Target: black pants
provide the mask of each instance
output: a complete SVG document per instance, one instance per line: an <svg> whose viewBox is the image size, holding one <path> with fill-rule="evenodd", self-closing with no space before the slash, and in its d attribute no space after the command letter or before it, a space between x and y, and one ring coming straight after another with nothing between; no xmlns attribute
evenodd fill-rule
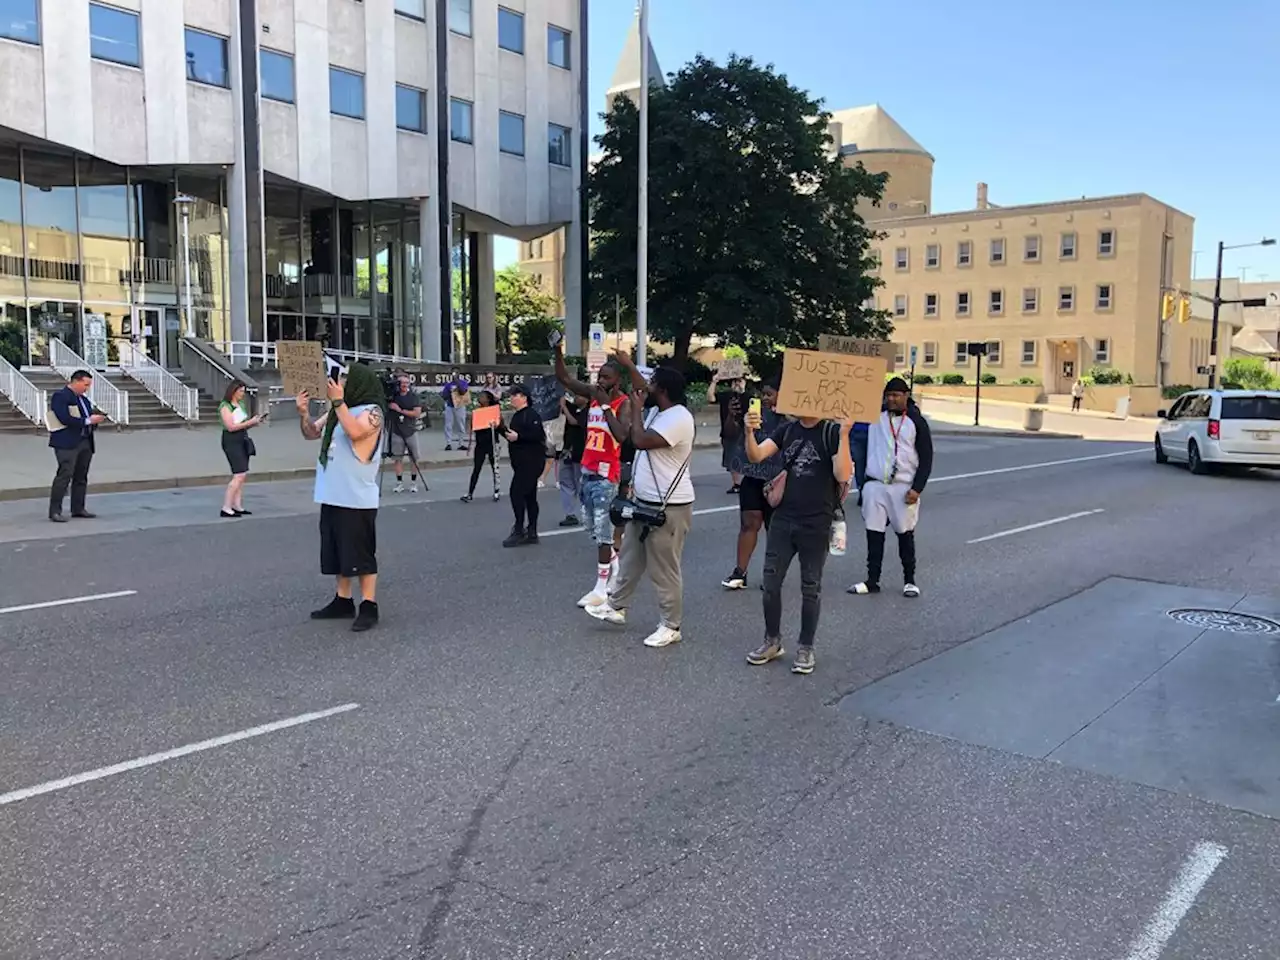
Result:
<svg viewBox="0 0 1280 960"><path fill-rule="evenodd" d="M468 497L473 495L484 463L487 457L492 471L494 482L494 493L497 494L499 485L499 470L492 446L486 447L478 445L474 448L473 459L473 468L469 482Z"/></svg>
<svg viewBox="0 0 1280 960"><path fill-rule="evenodd" d="M517 529L536 532L539 514L538 493L537 485L544 465L542 459L528 462L516 462L512 464L513 475L510 487L510 498Z"/></svg>
<svg viewBox="0 0 1280 960"><path fill-rule="evenodd" d="M821 523L805 525L796 524L784 517L774 515L767 535L763 577L766 637L771 640L780 639L782 609L781 588L793 559L799 555L801 580L801 620L799 643L803 646L813 646L821 610L821 582L829 549L830 525Z"/></svg>
<svg viewBox="0 0 1280 960"><path fill-rule="evenodd" d="M67 449L55 448L57 471L52 485L49 511L50 516L62 514L63 502L69 486L71 495L71 511L73 515L85 512L89 470L93 454L92 446L89 439L82 439L76 447Z"/></svg>
<svg viewBox="0 0 1280 960"><path fill-rule="evenodd" d="M1072 397L1072 406L1071 408L1073 412L1079 410L1081 406L1082 398L1078 397Z"/></svg>
<svg viewBox="0 0 1280 960"><path fill-rule="evenodd" d="M885 548L886 533L882 531L869 531L867 533L867 583L875 585L880 583ZM902 565L905 584L915 583L916 565L916 551L914 531L897 534L899 554Z"/></svg>

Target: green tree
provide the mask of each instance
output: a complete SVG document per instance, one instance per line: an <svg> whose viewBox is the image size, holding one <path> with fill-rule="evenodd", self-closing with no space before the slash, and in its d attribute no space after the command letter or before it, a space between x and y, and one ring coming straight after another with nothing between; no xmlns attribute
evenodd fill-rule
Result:
<svg viewBox="0 0 1280 960"><path fill-rule="evenodd" d="M821 332L886 338L892 329L886 314L865 308L877 286L868 244L875 236L856 211L855 203L879 200L887 177L844 166L833 153L822 105L768 66L760 67L752 59L732 56L724 66L699 56L650 96L649 243L649 336L673 344L674 360L683 364L695 335L743 345L757 373L777 364L770 356L783 346L815 346ZM637 274L638 110L621 97L606 118L606 130L597 140L604 153L588 182L594 246L591 261L592 313L611 315L616 294L633 314Z"/></svg>
<svg viewBox="0 0 1280 960"><path fill-rule="evenodd" d="M19 367L26 363L26 329L24 324L11 320L0 320L0 356L14 366Z"/></svg>
<svg viewBox="0 0 1280 960"><path fill-rule="evenodd" d="M1237 384L1241 389L1258 390L1272 389L1276 387L1278 378L1269 371L1265 360L1260 357L1231 357L1225 361L1221 377L1223 383Z"/></svg>
<svg viewBox="0 0 1280 960"><path fill-rule="evenodd" d="M542 291L533 277L521 271L517 265L513 264L498 272L495 279L496 287L496 321L498 336L503 353L511 353L513 324L519 320L538 320L551 317L556 303L555 299ZM544 338L542 349L547 348Z"/></svg>

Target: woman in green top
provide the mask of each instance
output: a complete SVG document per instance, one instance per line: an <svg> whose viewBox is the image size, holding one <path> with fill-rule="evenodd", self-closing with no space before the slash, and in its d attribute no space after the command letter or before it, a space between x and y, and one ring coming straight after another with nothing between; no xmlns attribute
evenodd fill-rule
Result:
<svg viewBox="0 0 1280 960"><path fill-rule="evenodd" d="M223 428L221 439L222 449L227 458L232 475L226 490L220 516L228 519L241 517L252 513L242 508L243 489L249 469L250 458L257 453L248 431L268 418L266 413L250 417L245 401L245 385L239 381L233 381L228 387L219 406L219 414Z"/></svg>

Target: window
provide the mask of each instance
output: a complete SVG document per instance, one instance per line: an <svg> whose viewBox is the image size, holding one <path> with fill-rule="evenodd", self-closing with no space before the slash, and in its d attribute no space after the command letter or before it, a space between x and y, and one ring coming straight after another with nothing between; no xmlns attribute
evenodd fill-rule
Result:
<svg viewBox="0 0 1280 960"><path fill-rule="evenodd" d="M92 58L127 65L140 66L139 23L138 14L92 3L89 5L90 21L90 52Z"/></svg>
<svg viewBox="0 0 1280 960"><path fill-rule="evenodd" d="M926 366L932 366L937 364L937 342L926 342L923 345L923 364Z"/></svg>
<svg viewBox="0 0 1280 960"><path fill-rule="evenodd" d="M1060 240L1060 259L1067 260L1075 259L1076 255L1076 234L1072 232L1061 233Z"/></svg>
<svg viewBox="0 0 1280 960"><path fill-rule="evenodd" d="M1280 421L1280 399L1262 395L1249 397L1222 397L1220 419L1225 420L1259 420Z"/></svg>
<svg viewBox="0 0 1280 960"><path fill-rule="evenodd" d="M995 365L1000 365L1002 362L1002 341L997 340L987 341L987 354L985 359L988 364Z"/></svg>
<svg viewBox="0 0 1280 960"><path fill-rule="evenodd" d="M1096 290L1096 309L1100 311L1106 310L1110 310L1112 306L1113 290L1111 284L1098 284Z"/></svg>
<svg viewBox="0 0 1280 960"><path fill-rule="evenodd" d="M456 33L470 37L472 33L472 0L449 0L448 15L448 29Z"/></svg>
<svg viewBox="0 0 1280 960"><path fill-rule="evenodd" d="M501 152L521 157L525 156L525 121L523 116L505 111L499 111L499 148Z"/></svg>
<svg viewBox="0 0 1280 960"><path fill-rule="evenodd" d="M1115 230L1107 229L1099 231L1098 240L1098 257L1109 257L1114 255L1115 249Z"/></svg>
<svg viewBox="0 0 1280 960"><path fill-rule="evenodd" d="M1074 287L1070 286L1060 286L1058 294L1058 311L1065 312L1074 310Z"/></svg>
<svg viewBox="0 0 1280 960"><path fill-rule="evenodd" d="M968 291L957 292L956 305L956 312L957 316L969 316L971 309L971 295Z"/></svg>
<svg viewBox="0 0 1280 960"><path fill-rule="evenodd" d="M954 345L954 362L956 366L967 366L969 362L968 345L966 341L956 341Z"/></svg>
<svg viewBox="0 0 1280 960"><path fill-rule="evenodd" d="M925 265L927 269L937 269L940 265L940 245L936 244L930 244L926 246Z"/></svg>
<svg viewBox="0 0 1280 960"><path fill-rule="evenodd" d="M990 262L993 264L1005 263L1005 240L1002 238L997 238L990 241Z"/></svg>
<svg viewBox="0 0 1280 960"><path fill-rule="evenodd" d="M989 291L989 309L988 311L990 315L998 315L1002 314L1004 309L1003 290L997 289Z"/></svg>
<svg viewBox="0 0 1280 960"><path fill-rule="evenodd" d="M397 129L422 133L426 131L426 92L419 89L403 85L397 84L395 104Z"/></svg>
<svg viewBox="0 0 1280 960"><path fill-rule="evenodd" d="M900 271L905 271L909 269L909 247L898 247L895 251L895 270Z"/></svg>
<svg viewBox="0 0 1280 960"><path fill-rule="evenodd" d="M927 293L925 296L924 315L927 317L937 317L939 312L939 295L935 293Z"/></svg>
<svg viewBox="0 0 1280 960"><path fill-rule="evenodd" d="M1094 346L1094 362L1098 364L1110 364L1110 346L1109 339L1096 339Z"/></svg>
<svg viewBox="0 0 1280 960"><path fill-rule="evenodd" d="M1037 347L1037 343L1033 340L1023 340L1021 346L1021 362L1028 365L1036 363Z"/></svg>
<svg viewBox="0 0 1280 960"><path fill-rule="evenodd" d="M1038 299L1039 293L1038 288L1024 288L1022 295L1022 312L1032 314L1038 312Z"/></svg>
<svg viewBox="0 0 1280 960"><path fill-rule="evenodd" d="M0 0L0 37L36 44L40 43L38 12L38 0Z"/></svg>
<svg viewBox="0 0 1280 960"><path fill-rule="evenodd" d="M498 13L498 47L519 54L524 54L524 15L499 6Z"/></svg>
<svg viewBox="0 0 1280 960"><path fill-rule="evenodd" d="M1029 262L1038 262L1040 259L1040 236L1027 236L1024 240L1024 261Z"/></svg>
<svg viewBox="0 0 1280 960"><path fill-rule="evenodd" d="M292 104L295 99L294 61L292 56L262 48L260 57L261 95L266 98Z"/></svg>
<svg viewBox="0 0 1280 960"><path fill-rule="evenodd" d="M395 0L394 8L397 13L416 19L421 20L425 20L425 0Z"/></svg>
<svg viewBox="0 0 1280 960"><path fill-rule="evenodd" d="M229 87L228 58L227 40L219 36L187 28L185 32L186 66L188 80L221 87Z"/></svg>
<svg viewBox="0 0 1280 960"><path fill-rule="evenodd" d="M894 296L894 317L906 317L908 313L908 297L904 294L899 294Z"/></svg>
<svg viewBox="0 0 1280 960"><path fill-rule="evenodd" d="M364 85L365 79L363 75L330 66L330 85L331 114L363 120L365 113Z"/></svg>
<svg viewBox="0 0 1280 960"><path fill-rule="evenodd" d="M451 139L458 142L469 144L473 143L473 104L468 101L457 99L450 99L450 129Z"/></svg>
<svg viewBox="0 0 1280 960"><path fill-rule="evenodd" d="M894 356L895 368L900 369L906 365L907 359L907 345L904 343L895 343L894 348L895 352Z"/></svg>
<svg viewBox="0 0 1280 960"><path fill-rule="evenodd" d="M571 32L556 26L548 25L548 62L552 65L566 69L571 69Z"/></svg>
<svg viewBox="0 0 1280 960"><path fill-rule="evenodd" d="M557 124L548 124L549 150L548 159L551 164L566 167L571 166L571 159L572 155L571 144L572 131L568 128Z"/></svg>
<svg viewBox="0 0 1280 960"><path fill-rule="evenodd" d="M957 251L957 266L966 267L972 265L972 241L967 240L958 242Z"/></svg>

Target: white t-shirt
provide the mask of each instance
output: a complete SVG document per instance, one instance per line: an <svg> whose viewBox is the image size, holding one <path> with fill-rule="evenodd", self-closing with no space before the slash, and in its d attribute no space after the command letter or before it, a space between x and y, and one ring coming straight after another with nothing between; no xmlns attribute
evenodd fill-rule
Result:
<svg viewBox="0 0 1280 960"><path fill-rule="evenodd" d="M646 428L659 434L668 441L669 446L651 450L637 450L632 473L636 499L661 504L671 489L669 505L693 504L695 497L691 474L691 462L681 475L681 469L690 460L695 433L695 419L686 406L676 405L664 411L655 411L646 418ZM672 491L672 485L679 473L681 478Z"/></svg>

